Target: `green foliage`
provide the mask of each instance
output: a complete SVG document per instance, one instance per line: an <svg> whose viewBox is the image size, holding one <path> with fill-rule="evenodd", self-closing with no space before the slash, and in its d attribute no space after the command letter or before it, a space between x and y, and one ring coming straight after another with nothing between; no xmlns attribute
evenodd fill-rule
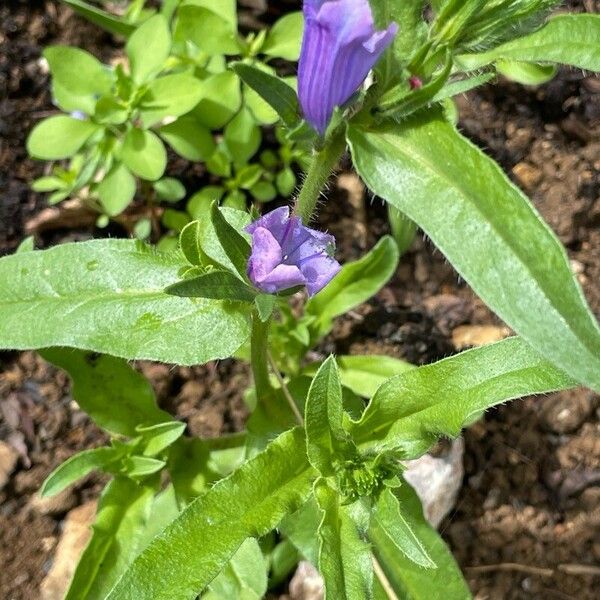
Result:
<svg viewBox="0 0 600 600"><path fill-rule="evenodd" d="M508 179L496 164L462 136L436 112L418 116L399 125L385 125L373 130L350 129L349 139L355 164L369 188L405 214L419 225L481 298L508 324L528 342L557 366L592 388L600 389L600 329L586 304L580 288L571 270L563 247L526 198ZM556 344L557 335L564 343Z"/></svg>
<svg viewBox="0 0 600 600"><path fill-rule="evenodd" d="M50 160L57 160L72 157L98 129L97 124L62 115L50 118L38 124L31 133L27 143L28 152L35 158Z"/></svg>
<svg viewBox="0 0 600 600"><path fill-rule="evenodd" d="M195 598L223 568L245 539L266 534L275 527L286 513L294 511L309 495L313 473L306 459L304 433L297 428L284 434L272 442L266 450L247 462L230 476L216 484L205 494L188 506L181 514L135 561L108 596L108 600L123 600L127 599L150 600ZM212 544L205 544L208 538Z"/></svg>
<svg viewBox="0 0 600 600"><path fill-rule="evenodd" d="M369 399L376 391L387 379L403 373L416 367L409 363L389 356L367 355L351 355L347 356L338 356L336 360L339 370L339 377L342 385L358 395ZM317 371L318 362L303 368L303 374L314 376Z"/></svg>
<svg viewBox="0 0 600 600"><path fill-rule="evenodd" d="M319 558L319 569L325 581L325 598L329 600L354 600L372 598L373 575L372 558L369 544L366 539L369 519L368 511L358 502L351 506L341 504L339 496L324 480L320 479L315 483L315 496L322 514L322 518L318 531L320 541Z"/></svg>
<svg viewBox="0 0 600 600"><path fill-rule="evenodd" d="M281 195L287 197L295 191L296 177L291 167L302 162L306 153L280 133L274 150L278 159L267 167L257 155L263 143L261 127L274 125L278 120L277 112L233 70L227 70L227 59L263 74L279 85L274 69L265 62L274 58L297 59L302 28L301 13L286 14L271 30L248 34L245 38L237 31L236 3L230 0L225 3L212 0L164 3L160 11L145 7L145 1L132 2L120 18L85 2L68 2L78 13L114 33L125 35L128 64L115 67L102 65L96 58L81 49L58 46L48 47L44 53L51 71L53 96L58 107L71 115L58 115L42 121L33 130L27 143L30 155L41 160L72 160L70 166L54 165L52 174L35 182L36 191L49 192L52 204L76 195L89 207L103 214L98 225L107 226L109 217L117 217L135 200L138 188L148 203L177 201L171 196L165 198L160 185L145 185L161 181L167 166L165 143L185 159L207 163L208 171L220 179L225 205L245 209L248 198L266 203ZM169 232L160 242L161 249L175 247L175 234L189 222L183 210L167 209L161 222ZM295 124L299 121L296 94L288 79L281 83L295 108ZM142 240L157 233L144 223L132 229Z"/></svg>
<svg viewBox="0 0 600 600"><path fill-rule="evenodd" d="M463 54L458 57L459 64L468 69L476 69L500 59L539 63L566 64L600 73L600 49L598 43L600 35L600 15L583 14L581 15L558 15L549 20L545 26L526 36L509 41L486 52L471 54Z"/></svg>
<svg viewBox="0 0 600 600"><path fill-rule="evenodd" d="M266 562L258 542L253 538L248 538L242 544L222 571L209 585L208 592L202 595L202 600L221 600L225 598L242 598L246 600L261 600L265 596L268 583L266 569Z"/></svg>
<svg viewBox="0 0 600 600"><path fill-rule="evenodd" d="M501 342L465 352L430 365L410 370L389 380L378 389L360 420L352 424L351 433L357 444L366 448L399 452L404 459L415 458L425 453L440 436L456 437L464 426L470 423L473 417L498 404L530 394L541 393L568 388L575 385L573 381L542 358L519 338L510 338Z"/></svg>
<svg viewBox="0 0 600 600"><path fill-rule="evenodd" d="M104 600L120 576L142 549L143 534L149 518L156 487L147 485L139 485L131 480L123 477L116 477L105 489L99 501L92 537L79 562L68 591L65 600L87 599Z"/></svg>
<svg viewBox="0 0 600 600"><path fill-rule="evenodd" d="M189 365L229 356L246 340L249 333L247 314L222 302L182 298L168 295L162 290L179 280L179 271L185 264L183 257L177 253L166 255L158 253L136 242L123 240L99 240L85 243L61 245L46 251L21 254L0 259L0 276L6 283L0 292L0 307L3 317L0 323L0 343L2 348L45 348L51 346L65 346L108 353L128 359L143 358Z"/></svg>
<svg viewBox="0 0 600 600"><path fill-rule="evenodd" d="M50 497L59 493L67 487L95 470L102 470L107 469L121 458L120 453L113 448L106 447L103 447L81 452L74 455L61 464L44 482L40 491L41 497Z"/></svg>
<svg viewBox="0 0 600 600"><path fill-rule="evenodd" d="M426 453L440 437L454 437L487 409L514 398L568 388L580 381L600 391L600 330L567 263L565 251L523 195L482 152L458 134L453 96L490 81L497 72L529 85L551 78L558 63L598 70L596 15L559 16L540 27L554 0L434 0L432 23L422 0L371 0L378 28L396 20L401 30L363 89L337 112L328 137L318 140L301 117L295 77L278 77L275 67L298 58L303 25L301 13L286 14L269 30L239 33L235 0L166 0L159 8L142 0L129 2L120 18L80 0L65 2L90 20L126 38L126 63L110 68L82 50L60 46L46 48L55 104L64 112L36 124L27 143L32 157L60 162L32 185L55 203L74 195L100 213L99 228L127 209L140 190L149 211L131 230L141 240L154 235L158 219L168 231L155 250L136 241L102 240L33 251L33 240L25 240L16 255L0 259L0 349L41 349L45 359L66 370L73 381L73 398L111 438L110 446L77 453L48 476L41 493L51 497L96 469L113 476L101 498L91 540L76 570L67 599L262 598L289 576L300 554L319 565L328 599L471 597L450 551L424 519L417 496L402 477L402 462ZM313 152L308 180L325 180L344 148L345 134L358 170L371 191L387 201L393 237L386 236L362 259L345 265L329 285L303 305L287 295L261 294L248 283L247 266L251 250L245 228L259 213L247 201L265 203L296 192L298 168L308 169L308 150ZM419 225L479 295L521 336L419 367L385 356L320 357L335 318L368 300L389 281ZM152 387L125 360L150 359L190 366L234 355L250 359L254 383L243 394L251 414L246 431L214 440L184 437L186 426L158 408ZM206 185L191 195L180 180L167 176L167 146L187 160L203 162ZM295 214L312 217L304 196L321 192L316 183L302 190Z"/></svg>
<svg viewBox="0 0 600 600"><path fill-rule="evenodd" d="M407 482L403 481L401 486L393 490L386 491L387 500L378 504L369 531L369 539L373 545L373 550L387 579L398 598L405 598L409 600L428 600L438 597L442 589L444 597L460 600L467 600L471 598L471 594L459 568L450 551L441 537L425 520L419 499ZM424 568L423 562L428 562L430 568ZM410 557L419 558L420 563ZM437 568L431 568L431 563L435 564ZM405 531L397 531L400 526Z"/></svg>
<svg viewBox="0 0 600 600"><path fill-rule="evenodd" d="M69 373L73 383L72 395L82 409L95 421L98 426L112 434L133 437L137 435L139 427L157 425L171 420L170 415L157 407L154 392L148 381L124 360L108 356L94 354L73 349L49 348L41 352L43 358ZM117 405L120 409L116 412L113 405Z"/></svg>
<svg viewBox="0 0 600 600"><path fill-rule="evenodd" d="M343 427L343 415L342 390L337 366L334 357L329 357L323 364L313 379L306 402L305 415L307 447L307 453L310 464L324 476L330 476L335 474L337 462L348 452L352 452L353 447Z"/></svg>

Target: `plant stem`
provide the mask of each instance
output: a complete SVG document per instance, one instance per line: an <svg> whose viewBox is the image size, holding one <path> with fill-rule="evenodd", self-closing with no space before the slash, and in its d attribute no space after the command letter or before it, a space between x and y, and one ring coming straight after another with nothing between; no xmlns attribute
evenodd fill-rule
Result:
<svg viewBox="0 0 600 600"><path fill-rule="evenodd" d="M373 554L373 563L374 571L382 586L389 600L399 600L395 592L384 571L376 557Z"/></svg>
<svg viewBox="0 0 600 600"><path fill-rule="evenodd" d="M256 310L252 317L251 350L251 364L254 380L257 398L259 402L271 393L272 389L269 377L268 362L268 340L270 321L262 322Z"/></svg>
<svg viewBox="0 0 600 600"><path fill-rule="evenodd" d="M271 368L281 387L282 392L288 403L292 412L295 416L296 420L300 426L304 426L304 421L303 417L298 408L289 390L285 381L281 375L277 366L270 352L268 355Z"/></svg>
<svg viewBox="0 0 600 600"><path fill-rule="evenodd" d="M326 142L323 148L318 151L313 155L311 164L307 173L306 178L296 202L294 211L302 220L304 224L308 224L312 218L321 193L333 171L337 165L342 154L345 148L345 138L343 130L334 134Z"/></svg>

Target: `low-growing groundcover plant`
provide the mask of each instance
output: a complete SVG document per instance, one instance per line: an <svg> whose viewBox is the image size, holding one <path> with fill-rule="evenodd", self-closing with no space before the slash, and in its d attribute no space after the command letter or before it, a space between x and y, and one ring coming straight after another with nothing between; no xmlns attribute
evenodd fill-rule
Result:
<svg viewBox="0 0 600 600"><path fill-rule="evenodd" d="M78 453L57 469L44 484L42 494L52 495L96 468L113 475L100 500L94 532L75 573L67 598L138 599L259 598L284 581L301 556L314 563L324 577L327 598L469 598L469 590L444 542L425 521L417 497L403 477L403 462L423 455L442 437L454 437L488 408L521 396L585 385L600 392L600 329L571 270L563 247L529 202L493 161L458 132L452 96L488 81L498 70L516 78L547 79L557 63L600 71L600 16L547 15L556 3L549 0L403 0L307 0L297 92L274 73L241 60L230 69L277 112L289 137L312 145L312 160L293 206L259 214L212 203L202 216L183 227L176 250L164 253L139 241L111 239L61 245L45 251L23 251L0 260L0 348L39 349L45 358L71 374L76 402L113 438L110 446ZM514 337L419 368L386 357L342 355L311 364L310 353L331 330L334 319L374 295L393 275L400 255L395 240L386 236L359 261L339 266L332 237L311 227L322 191L346 148L368 188L392 207L397 230L420 227L480 297L516 332ZM245 432L208 441L184 436L185 426L157 407L151 386L126 362L141 358L189 366L233 356L250 363L254 378L244 396L252 413ZM299 293L305 297L301 312L289 299Z"/></svg>

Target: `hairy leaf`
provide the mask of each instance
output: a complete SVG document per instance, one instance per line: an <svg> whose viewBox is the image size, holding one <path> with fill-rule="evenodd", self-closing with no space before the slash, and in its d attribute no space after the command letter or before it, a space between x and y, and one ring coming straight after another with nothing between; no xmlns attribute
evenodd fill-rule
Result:
<svg viewBox="0 0 600 600"><path fill-rule="evenodd" d="M439 436L455 437L472 416L503 402L528 395L569 388L575 385L573 381L542 358L520 338L510 338L501 342L468 351L432 364L414 369L389 380L379 388L359 422L353 424L352 433L356 443L380 449L401 450L404 458L415 458L426 452Z"/></svg>
<svg viewBox="0 0 600 600"><path fill-rule="evenodd" d="M342 425L343 417L342 390L335 358L331 355L319 369L310 387L306 403L305 414L307 445L307 452L310 463L324 476L335 475L335 463L344 458L344 451L351 443Z"/></svg>
<svg viewBox="0 0 600 600"><path fill-rule="evenodd" d="M0 280L5 282L0 291L0 349L36 349L54 346L64 346L96 351L130 359L140 358L191 365L230 356L249 336L249 322L245 313L222 302L179 298L165 294L164 289L179 280L179 271L186 263L178 253L160 254L138 242L126 240L98 240L89 242L61 245L48 250L0 258Z"/></svg>
<svg viewBox="0 0 600 600"><path fill-rule="evenodd" d="M475 54L463 54L458 57L459 63L467 69L475 69L500 59L530 62L565 64L598 72L600 71L600 15L590 14L572 15L557 15L550 19L544 27L526 36L512 40L487 52Z"/></svg>
<svg viewBox="0 0 600 600"><path fill-rule="evenodd" d="M243 81L260 95L278 114L286 125L291 126L298 122L299 114L299 106L296 93L293 88L279 78L251 65L240 62L232 64L233 70L238 74Z"/></svg>
<svg viewBox="0 0 600 600"><path fill-rule="evenodd" d="M153 487L139 485L132 481L123 477L117 477L108 484L100 499L92 537L79 562L65 600L104 600L112 587L142 548L144 529L147 524L155 492Z"/></svg>
<svg viewBox="0 0 600 600"><path fill-rule="evenodd" d="M368 538L373 544L373 550L389 583L397 597L408 600L430 600L440 597L440 591L443 590L443 597L454 600L467 600L471 598L469 589L452 554L441 537L425 520L419 498L407 483L403 482L400 488L395 490L393 500L400 510L406 523L409 523L419 545L429 558L437 565L436 569L426 569L407 556L408 547L401 549L397 540L392 539L393 529L385 530L377 516L372 520ZM390 490L384 494L393 494ZM381 507L378 507L380 516Z"/></svg>
<svg viewBox="0 0 600 600"><path fill-rule="evenodd" d="M362 511L355 506L344 506L340 504L340 496L323 480L319 480L315 486L315 494L319 507L323 513L322 520L319 527L319 536L321 543L319 553L319 569L325 581L325 600L367 600L372 598L373 575L372 558L369 544L365 539L368 526L368 514L366 524Z"/></svg>
<svg viewBox="0 0 600 600"><path fill-rule="evenodd" d="M247 302L253 302L256 295L253 289L241 281L239 278L227 271L212 271L210 272L190 279L186 279L170 286L164 291L168 294L181 297L203 298Z"/></svg>
<svg viewBox="0 0 600 600"><path fill-rule="evenodd" d="M600 328L587 306L580 287L571 269L564 248L527 199L508 179L497 164L462 136L435 111L409 120L403 125L386 125L371 131L351 129L349 138L356 167L371 190L402 211L422 228L474 290L503 320L550 361L590 387L600 390Z"/></svg>
<svg viewBox="0 0 600 600"><path fill-rule="evenodd" d="M271 443L265 451L246 463L229 477L218 482L205 494L189 505L179 517L142 553L108 596L108 600L184 600L194 598L215 578L246 538L264 535L275 527L284 515L296 509L309 495L314 474L306 459L304 433L296 429L284 434Z"/></svg>

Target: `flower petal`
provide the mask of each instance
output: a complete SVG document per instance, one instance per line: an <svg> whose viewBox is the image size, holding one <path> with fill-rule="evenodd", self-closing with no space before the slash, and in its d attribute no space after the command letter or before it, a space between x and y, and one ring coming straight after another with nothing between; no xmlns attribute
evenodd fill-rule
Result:
<svg viewBox="0 0 600 600"><path fill-rule="evenodd" d="M289 289L297 286L301 286L306 284L305 276L297 266L280 264L265 278L256 287L268 293L273 293Z"/></svg>
<svg viewBox="0 0 600 600"><path fill-rule="evenodd" d="M269 230L274 237L279 241L283 239L286 228L289 222L289 207L285 206L276 209L264 215L246 227L245 231L253 235L257 228L263 228Z"/></svg>
<svg viewBox="0 0 600 600"><path fill-rule="evenodd" d="M381 55L393 40L398 28L395 23L382 31L375 31L372 13L368 0L314 0L305 1L304 8L306 22L299 65L299 96L304 116L319 133L324 134L336 107L345 104L360 86Z"/></svg>
<svg viewBox="0 0 600 600"><path fill-rule="evenodd" d="M309 296L313 296L326 286L341 269L341 265L334 259L324 255L318 255L305 261L301 264L300 269L306 281L306 286Z"/></svg>
<svg viewBox="0 0 600 600"><path fill-rule="evenodd" d="M253 232L252 252L248 262L248 276L254 285L260 288L260 283L265 280L272 271L281 263L282 257L281 247L275 238L269 230L262 227L257 227Z"/></svg>

